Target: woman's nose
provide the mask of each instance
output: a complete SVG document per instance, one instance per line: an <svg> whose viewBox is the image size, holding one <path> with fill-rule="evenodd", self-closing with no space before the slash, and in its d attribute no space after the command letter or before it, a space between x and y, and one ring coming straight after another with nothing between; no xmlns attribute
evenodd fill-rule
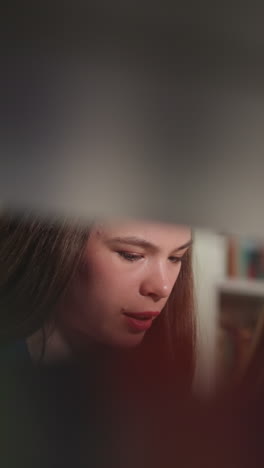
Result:
<svg viewBox="0 0 264 468"><path fill-rule="evenodd" d="M144 296L148 296L152 298L156 301L167 298L170 294L172 287L171 282L166 272L159 268L159 269L146 276L142 282L140 288L140 293Z"/></svg>

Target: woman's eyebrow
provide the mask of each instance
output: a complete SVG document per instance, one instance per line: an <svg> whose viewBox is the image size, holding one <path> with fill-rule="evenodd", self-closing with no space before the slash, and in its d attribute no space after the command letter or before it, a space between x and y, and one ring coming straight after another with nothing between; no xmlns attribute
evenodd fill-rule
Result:
<svg viewBox="0 0 264 468"><path fill-rule="evenodd" d="M157 246L142 238L134 236L129 236L125 237L115 237L109 240L108 242L111 243L120 243L130 245L138 246L150 249L156 250L158 249Z"/></svg>
<svg viewBox="0 0 264 468"><path fill-rule="evenodd" d="M174 251L175 252L176 252L180 251L189 247L193 244L193 239L190 239L189 241L181 246L176 248Z"/></svg>
<svg viewBox="0 0 264 468"><path fill-rule="evenodd" d="M130 245L137 246L156 251L160 249L155 245L148 241L139 237L131 236L127 236L129 237L114 237L107 242L112 243L118 243ZM176 248L175 248L173 252L177 252L182 250L188 247L193 243L192 239L183 245Z"/></svg>

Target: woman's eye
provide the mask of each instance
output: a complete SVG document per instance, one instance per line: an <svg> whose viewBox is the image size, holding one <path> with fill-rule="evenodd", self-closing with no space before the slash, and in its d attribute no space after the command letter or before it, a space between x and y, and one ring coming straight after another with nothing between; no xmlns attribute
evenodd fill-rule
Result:
<svg viewBox="0 0 264 468"><path fill-rule="evenodd" d="M182 257L172 256L170 258L169 256L169 260L172 262L170 263L180 263L182 261Z"/></svg>
<svg viewBox="0 0 264 468"><path fill-rule="evenodd" d="M129 261L132 261L130 262L136 261L142 258L142 255L136 254L131 253L123 251L118 251L117 253L123 258Z"/></svg>

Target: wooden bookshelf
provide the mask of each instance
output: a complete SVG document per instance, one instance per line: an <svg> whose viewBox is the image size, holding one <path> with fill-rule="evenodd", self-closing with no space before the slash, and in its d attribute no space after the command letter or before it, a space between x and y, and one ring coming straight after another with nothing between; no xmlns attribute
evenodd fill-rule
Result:
<svg viewBox="0 0 264 468"><path fill-rule="evenodd" d="M219 359L218 363L220 379L227 382L231 379L235 379L239 378L247 366L257 342L259 331L264 326L264 282L263 280L234 277L235 278L226 278L218 282L216 287L218 308L219 313L218 317L219 355Z"/></svg>
<svg viewBox="0 0 264 468"><path fill-rule="evenodd" d="M258 298L264 300L264 281L262 280L249 279L239 278L228 278L221 281L217 284L217 288L219 293L232 295L233 296L237 295L242 296L248 296Z"/></svg>

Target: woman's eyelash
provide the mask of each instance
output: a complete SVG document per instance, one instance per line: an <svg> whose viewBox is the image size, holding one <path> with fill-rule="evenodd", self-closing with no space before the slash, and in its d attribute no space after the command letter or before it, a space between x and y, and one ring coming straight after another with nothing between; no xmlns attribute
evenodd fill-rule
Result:
<svg viewBox="0 0 264 468"><path fill-rule="evenodd" d="M123 258L127 260L133 262L131 261L136 261L142 258L142 256L138 254L135 254L123 251L118 251L117 253Z"/></svg>
<svg viewBox="0 0 264 468"><path fill-rule="evenodd" d="M182 255L181 257L173 256L168 258L170 259L169 260L173 263L178 263L182 261Z"/></svg>
<svg viewBox="0 0 264 468"><path fill-rule="evenodd" d="M131 262L139 260L142 258L142 255L138 254L136 254L124 251L118 251L117 254L126 260ZM170 262L176 264L181 262L183 256L180 257L176 256L172 256L168 258Z"/></svg>

